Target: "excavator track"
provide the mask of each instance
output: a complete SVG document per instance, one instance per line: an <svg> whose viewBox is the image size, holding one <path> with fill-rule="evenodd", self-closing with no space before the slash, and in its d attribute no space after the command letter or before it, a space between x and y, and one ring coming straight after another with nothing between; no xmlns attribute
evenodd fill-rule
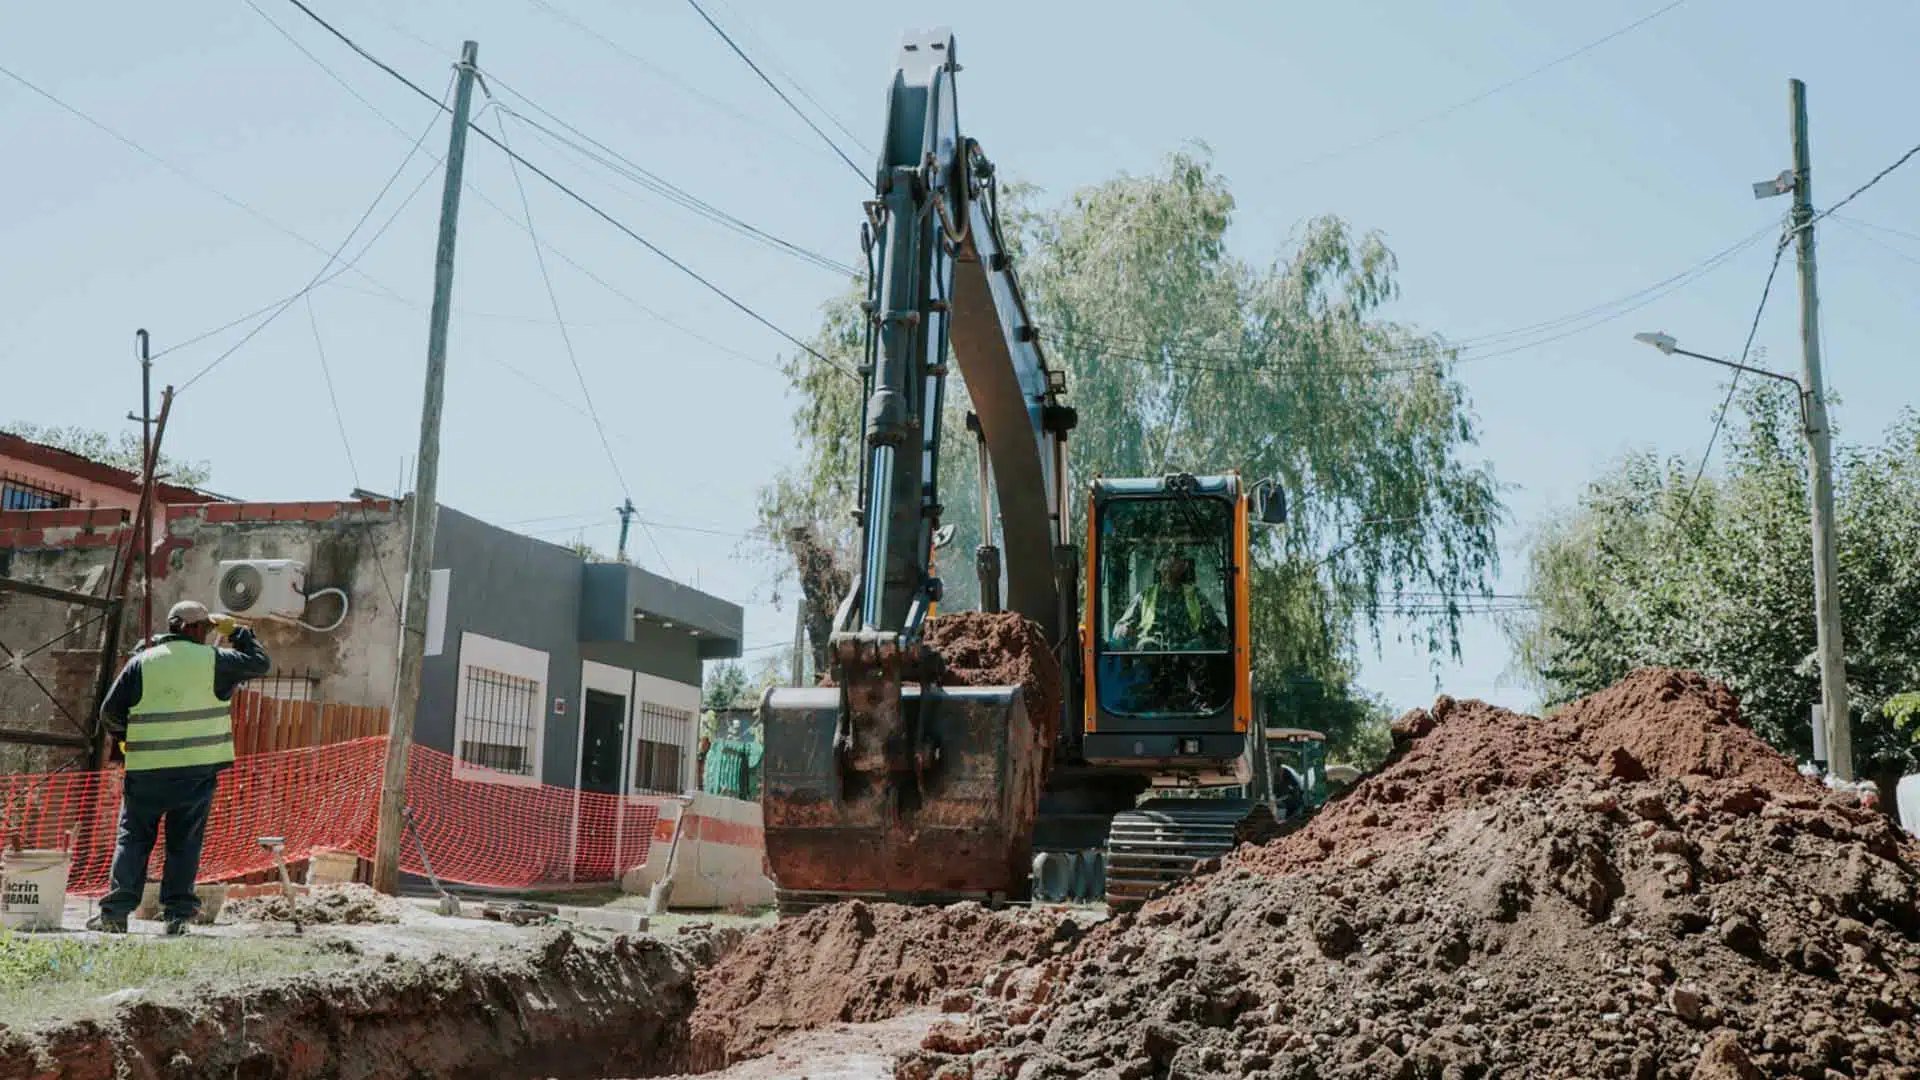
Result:
<svg viewBox="0 0 1920 1080"><path fill-rule="evenodd" d="M1183 799L1157 799L1115 816L1110 830L1106 856L1106 898L1110 909L1117 911L1138 907L1153 893L1188 876L1199 863L1228 853L1238 844L1241 827L1256 805L1249 800Z"/></svg>

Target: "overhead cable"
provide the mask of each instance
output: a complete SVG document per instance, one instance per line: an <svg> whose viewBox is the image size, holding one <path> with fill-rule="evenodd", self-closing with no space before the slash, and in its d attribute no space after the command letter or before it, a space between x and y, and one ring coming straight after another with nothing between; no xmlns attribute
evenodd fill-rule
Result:
<svg viewBox="0 0 1920 1080"><path fill-rule="evenodd" d="M1695 472L1679 511L1672 519L1676 525L1684 523L1699 484L1735 397L1741 372L1736 369L1717 413L1708 443ZM1772 262L1744 344L1737 363L1746 363L1784 253L1790 242L1789 233L1783 235L1776 245Z"/></svg>
<svg viewBox="0 0 1920 1080"><path fill-rule="evenodd" d="M436 113L359 218L301 290L290 297L257 323L239 340L182 383L177 392L183 393L240 349L280 316L300 297L307 295L315 288L363 227L413 160L427 137L438 124L440 116ZM398 212L387 221L389 226L398 216ZM444 108L444 96L437 103ZM449 79L449 92L454 83Z"/></svg>
<svg viewBox="0 0 1920 1080"><path fill-rule="evenodd" d="M614 452L586 381L562 313L533 218L529 200L518 167L509 156L509 164L533 246L535 259L549 299L555 324L563 343L564 349L581 391L584 404L624 497L631 501L631 491ZM668 575L673 574L670 564L649 528L647 534ZM503 116L497 119L503 146L508 140L505 120Z"/></svg>
<svg viewBox="0 0 1920 1080"><path fill-rule="evenodd" d="M533 162L514 152L483 128L474 128L475 133L609 224L751 318L798 348L850 378L858 378L850 369L826 356L799 338L782 328L640 234ZM302 0L288 0L311 19L365 59L408 87L418 95L431 101L435 99L417 84L368 51L316 13ZM448 108L443 102L435 102L443 109Z"/></svg>
<svg viewBox="0 0 1920 1080"><path fill-rule="evenodd" d="M688 0L690 5L708 25L728 46L795 114L801 118L863 182L871 182L871 176L853 161L832 138L827 135L745 52L722 27L712 19L696 0Z"/></svg>
<svg viewBox="0 0 1920 1080"><path fill-rule="evenodd" d="M1682 5L1687 0L1673 0L1664 6L1630 23L1522 74L1434 112L1424 115L1360 141L1297 163L1285 170L1289 172L1312 167L1374 146L1455 114L1511 89L1583 55L1667 14Z"/></svg>
<svg viewBox="0 0 1920 1080"><path fill-rule="evenodd" d="M150 160L176 176L246 213L278 232L318 252L326 253L326 248L233 195L168 160L126 135L63 100L4 66L0 66L0 75L8 78ZM354 273L392 295L399 296L389 286L363 271L355 269Z"/></svg>

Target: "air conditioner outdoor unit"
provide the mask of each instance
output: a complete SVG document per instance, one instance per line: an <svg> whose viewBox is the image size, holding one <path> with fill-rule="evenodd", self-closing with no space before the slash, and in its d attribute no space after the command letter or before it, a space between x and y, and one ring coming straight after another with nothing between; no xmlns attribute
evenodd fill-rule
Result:
<svg viewBox="0 0 1920 1080"><path fill-rule="evenodd" d="M307 604L305 592L305 564L297 560L283 559L224 560L219 564L215 610L239 616L280 618L298 621L303 615Z"/></svg>

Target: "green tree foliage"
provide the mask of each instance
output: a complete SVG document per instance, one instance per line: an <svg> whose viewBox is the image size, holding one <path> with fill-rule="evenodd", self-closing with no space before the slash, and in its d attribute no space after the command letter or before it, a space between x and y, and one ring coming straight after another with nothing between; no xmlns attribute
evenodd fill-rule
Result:
<svg viewBox="0 0 1920 1080"><path fill-rule="evenodd" d="M1639 666L1659 664L1693 669L1725 682L1740 696L1745 717L1758 733L1785 752L1807 758L1811 751L1810 706L1819 700L1806 467L1793 391L1770 383L1742 390L1722 477L1705 476L1687 500L1696 463L1636 453L1591 486L1578 505L1552 520L1530 544L1528 592L1535 610L1507 622L1519 669L1533 678L1548 703L1560 703L1605 687ZM1920 421L1909 412L1875 446L1835 448L1835 481L1839 577L1857 767L1864 773L1904 768L1914 760L1911 739L1895 726L1908 690L1920 685Z"/></svg>
<svg viewBox="0 0 1920 1080"><path fill-rule="evenodd" d="M1453 354L1442 341L1387 320L1381 312L1397 295L1394 257L1377 235L1358 235L1336 217L1313 219L1282 261L1258 267L1230 255L1225 240L1235 207L1226 182L1202 152L1174 154L1152 176L1119 178L1075 193L1061 206L1039 210L1027 189L1003 190L1000 208L1051 364L1064 368L1081 423L1069 443L1076 489L1088 477L1238 470L1248 479L1277 475L1291 499L1291 524L1255 534L1253 631L1258 686L1285 710L1309 683L1329 730L1365 727L1376 707L1363 701L1342 712L1325 703L1354 700L1351 675L1363 634L1375 643L1403 593L1461 596L1485 592L1498 566L1494 524L1503 511L1489 470L1464 460L1476 437L1464 389L1452 376ZM850 564L859 445L860 387L837 371L803 356L788 365L801 400L793 418L802 459L762 493L761 528L777 542L795 527L811 527ZM977 602L971 556L980 536L972 437L964 431L965 391L956 381L949 390L939 491L956 538L939 556L949 609ZM814 346L849 370L862 361L864 338L858 287L831 306ZM1415 623L1421 642L1434 657L1458 651L1459 614L1444 605L1424 604ZM1084 535L1084 501L1074 498L1073 534Z"/></svg>
<svg viewBox="0 0 1920 1080"><path fill-rule="evenodd" d="M141 438L137 430L122 430L114 436L98 431L75 426L62 428L18 422L0 425L0 431L65 451L136 474L143 469ZM164 452L159 459L159 471L162 481L185 487L198 488L210 479L210 465L206 462L186 463L170 458Z"/></svg>
<svg viewBox="0 0 1920 1080"><path fill-rule="evenodd" d="M749 681L745 668L738 661L723 660L708 666L702 697L702 709L711 710L744 707L749 704Z"/></svg>

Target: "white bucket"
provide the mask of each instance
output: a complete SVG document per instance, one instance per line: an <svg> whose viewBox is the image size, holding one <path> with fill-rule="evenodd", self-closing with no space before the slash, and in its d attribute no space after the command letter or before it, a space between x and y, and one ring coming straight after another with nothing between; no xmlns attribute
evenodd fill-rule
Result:
<svg viewBox="0 0 1920 1080"><path fill-rule="evenodd" d="M46 849L29 849L0 852L0 926L23 930L59 929L62 924L71 858L68 852Z"/></svg>

